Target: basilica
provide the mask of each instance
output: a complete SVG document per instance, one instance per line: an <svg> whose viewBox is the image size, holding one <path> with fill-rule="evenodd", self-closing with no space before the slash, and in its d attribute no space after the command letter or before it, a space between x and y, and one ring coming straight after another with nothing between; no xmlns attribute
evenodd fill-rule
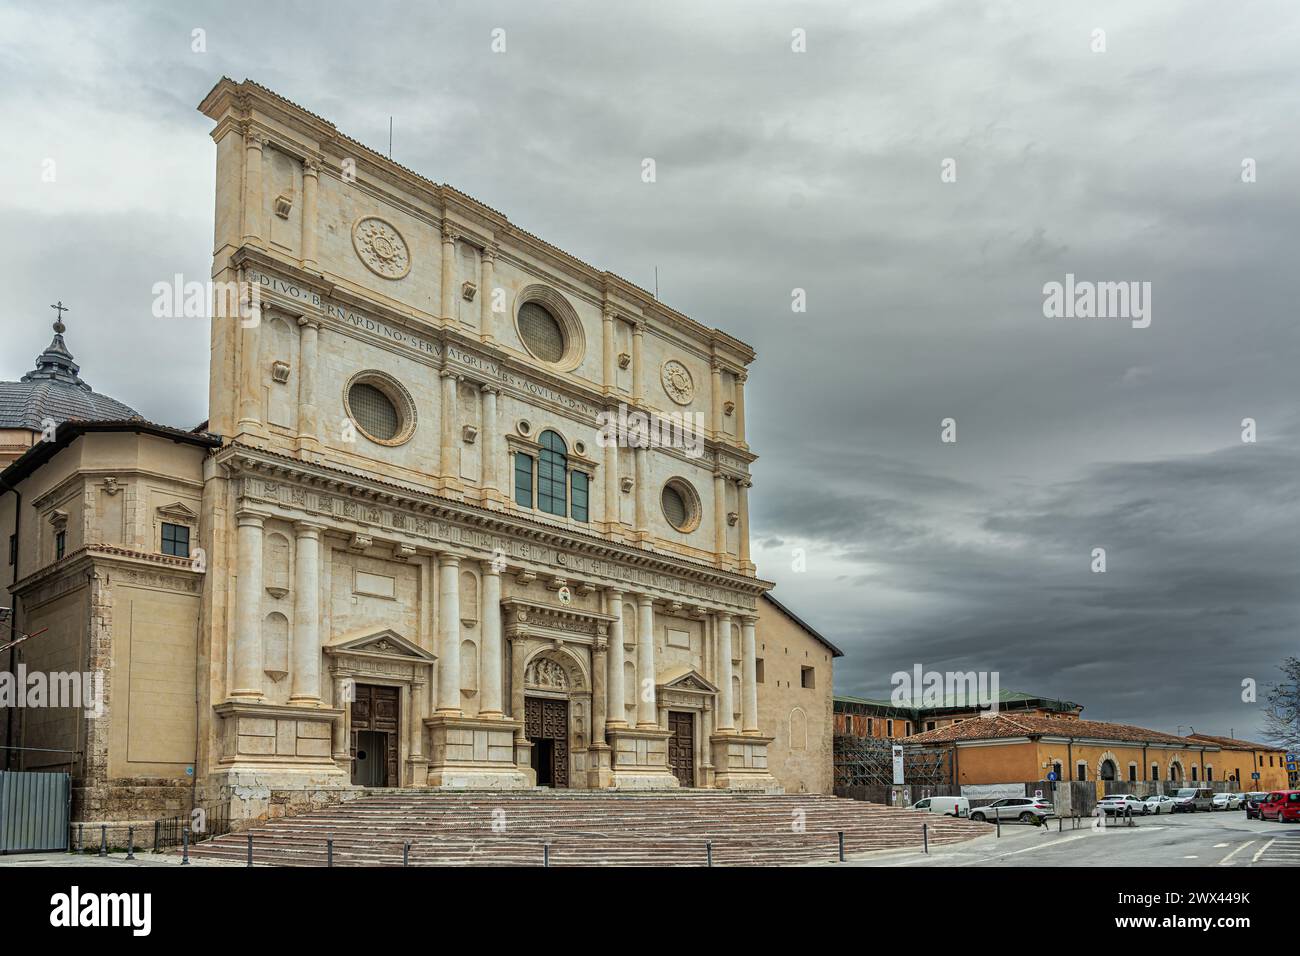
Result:
<svg viewBox="0 0 1300 956"><path fill-rule="evenodd" d="M53 342L21 382L0 383L0 524L10 543L0 669L103 674L101 708L0 708L5 767L70 770L83 819L150 819L179 806L227 801L251 816L282 794L329 795L364 788L714 789L830 792L834 646L772 596L751 559L746 390L753 349L512 224L501 212L359 144L327 121L256 83L221 79L198 107L211 122L216 164L208 420L195 428L152 423L86 384L58 321Z"/></svg>

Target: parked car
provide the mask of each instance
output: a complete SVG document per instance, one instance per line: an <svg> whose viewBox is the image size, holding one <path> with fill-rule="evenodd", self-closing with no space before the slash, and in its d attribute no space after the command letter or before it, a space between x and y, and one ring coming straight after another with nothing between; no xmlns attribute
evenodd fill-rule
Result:
<svg viewBox="0 0 1300 956"><path fill-rule="evenodd" d="M987 805L970 810L969 818L976 821L1017 820L1021 822L1038 824L1055 815L1051 804L1042 799L1032 798L1004 798Z"/></svg>
<svg viewBox="0 0 1300 956"><path fill-rule="evenodd" d="M1246 794L1246 798L1244 802L1245 815L1247 819L1256 818L1261 818L1260 808L1262 803L1270 796L1267 792L1251 792Z"/></svg>
<svg viewBox="0 0 1300 956"><path fill-rule="evenodd" d="M1183 788L1178 790L1174 796L1173 812L1193 812L1197 810L1213 810L1213 791L1207 788Z"/></svg>
<svg viewBox="0 0 1300 956"><path fill-rule="evenodd" d="M1260 806L1260 818L1264 820L1272 819L1282 823L1300 821L1300 790L1273 791Z"/></svg>
<svg viewBox="0 0 1300 956"><path fill-rule="evenodd" d="M1214 794L1211 807L1215 810L1231 810L1240 809L1244 798L1243 794L1224 792Z"/></svg>
<svg viewBox="0 0 1300 956"><path fill-rule="evenodd" d="M1145 802L1132 795L1122 795L1116 794L1107 796L1100 800L1097 805L1107 815L1145 815L1150 811Z"/></svg>
<svg viewBox="0 0 1300 956"><path fill-rule="evenodd" d="M1150 795L1143 801L1151 814L1172 813L1175 801L1173 797L1164 794Z"/></svg>
<svg viewBox="0 0 1300 956"><path fill-rule="evenodd" d="M956 817L968 818L970 810L968 798L957 796L937 796L919 800L907 809L911 810L935 813Z"/></svg>

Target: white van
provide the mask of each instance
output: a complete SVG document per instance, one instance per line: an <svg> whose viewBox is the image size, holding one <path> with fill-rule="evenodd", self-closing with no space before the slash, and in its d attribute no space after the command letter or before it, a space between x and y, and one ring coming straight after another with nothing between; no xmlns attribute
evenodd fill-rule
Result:
<svg viewBox="0 0 1300 956"><path fill-rule="evenodd" d="M936 796L929 798L923 799L911 805L908 809L916 811L935 813L951 816L965 818L969 817L969 800L961 796Z"/></svg>

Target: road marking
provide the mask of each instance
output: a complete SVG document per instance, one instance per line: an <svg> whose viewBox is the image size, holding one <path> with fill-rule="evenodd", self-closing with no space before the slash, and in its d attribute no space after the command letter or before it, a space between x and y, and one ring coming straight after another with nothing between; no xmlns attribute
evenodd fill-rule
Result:
<svg viewBox="0 0 1300 956"><path fill-rule="evenodd" d="M1255 840L1250 840L1240 845L1225 856L1224 856L1219 865L1227 865L1229 861L1234 856L1249 846L1254 844Z"/></svg>
<svg viewBox="0 0 1300 956"><path fill-rule="evenodd" d="M1190 855L1182 857L1189 860L1193 859L1195 859L1199 858L1195 855Z"/></svg>
<svg viewBox="0 0 1300 956"><path fill-rule="evenodd" d="M1231 844L1225 843L1219 843L1214 845L1214 848L1226 848Z"/></svg>
<svg viewBox="0 0 1300 956"><path fill-rule="evenodd" d="M1270 839L1256 853L1252 859L1252 864L1258 861L1263 854L1275 841L1274 839Z"/></svg>

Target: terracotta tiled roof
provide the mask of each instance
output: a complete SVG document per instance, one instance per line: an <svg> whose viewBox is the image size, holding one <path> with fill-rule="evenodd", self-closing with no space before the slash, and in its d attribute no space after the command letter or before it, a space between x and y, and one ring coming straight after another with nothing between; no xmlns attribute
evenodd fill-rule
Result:
<svg viewBox="0 0 1300 956"><path fill-rule="evenodd" d="M1282 746L1274 744L1258 743L1235 738L1196 733L1188 736L1190 740L1212 743L1224 748L1247 750L1259 750L1269 752L1280 752L1286 749Z"/></svg>
<svg viewBox="0 0 1300 956"><path fill-rule="evenodd" d="M1136 743L1189 743L1186 739L1159 731L1129 725L1075 718L1064 718L1019 714L1013 716L1001 714L994 717L981 717L966 719L959 723L914 735L905 739L905 743L942 743L1033 736L1063 736L1109 740Z"/></svg>

